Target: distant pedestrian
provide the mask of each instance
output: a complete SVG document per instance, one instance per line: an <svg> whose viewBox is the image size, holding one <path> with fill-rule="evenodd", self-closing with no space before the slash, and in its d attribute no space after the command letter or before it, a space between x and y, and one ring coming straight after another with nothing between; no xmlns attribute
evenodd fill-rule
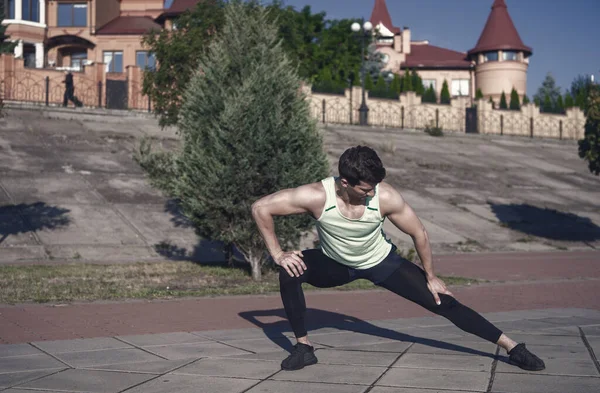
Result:
<svg viewBox="0 0 600 393"><path fill-rule="evenodd" d="M65 79L63 82L65 85L65 90L63 104L64 107L67 107L69 101L73 102L76 107L80 107L84 104L74 96L75 87L74 86L73 75L70 71L66 71Z"/></svg>

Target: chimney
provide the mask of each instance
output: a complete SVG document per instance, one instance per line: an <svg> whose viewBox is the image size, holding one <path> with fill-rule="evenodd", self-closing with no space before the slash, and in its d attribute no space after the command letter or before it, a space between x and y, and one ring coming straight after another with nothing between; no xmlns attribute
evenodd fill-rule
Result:
<svg viewBox="0 0 600 393"><path fill-rule="evenodd" d="M402 53L403 53L407 55L411 53L411 32L409 28L408 27L404 27L402 33Z"/></svg>

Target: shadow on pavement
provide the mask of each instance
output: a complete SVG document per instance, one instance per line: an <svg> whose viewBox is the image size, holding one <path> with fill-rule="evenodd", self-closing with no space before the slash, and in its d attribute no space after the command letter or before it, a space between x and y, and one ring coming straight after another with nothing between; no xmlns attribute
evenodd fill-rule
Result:
<svg viewBox="0 0 600 393"><path fill-rule="evenodd" d="M310 331L323 328L336 328L342 331L346 331L365 334L388 339L421 344L436 348L455 351L468 354L495 358L495 354L437 340L415 336L380 327L358 318L330 311L308 308L306 313L307 325L310 338ZM290 326L286 318L285 309L277 309L240 312L240 316L263 330L266 336L272 341L287 351L291 351L294 345L284 333L290 332ZM286 320L279 320L275 322L261 322L260 318L270 319L277 318Z"/></svg>
<svg viewBox="0 0 600 393"><path fill-rule="evenodd" d="M48 205L42 201L30 204L8 205L0 206L0 245L10 236L43 230L47 229L52 230L67 226L71 223L67 213L71 210Z"/></svg>
<svg viewBox="0 0 600 393"><path fill-rule="evenodd" d="M556 210L538 207L526 204L490 204L493 212L500 221L509 228L530 235L554 240L571 241L595 241L600 239L600 227L593 223L589 218L580 216L570 213L564 213Z"/></svg>

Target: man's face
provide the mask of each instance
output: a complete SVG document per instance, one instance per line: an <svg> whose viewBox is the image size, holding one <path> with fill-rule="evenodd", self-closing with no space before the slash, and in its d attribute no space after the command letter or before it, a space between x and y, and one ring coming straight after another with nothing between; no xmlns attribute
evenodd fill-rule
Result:
<svg viewBox="0 0 600 393"><path fill-rule="evenodd" d="M351 198L356 200L365 201L369 197L373 197L375 194L375 188L376 184L372 184L361 181L359 183L353 186L346 182L345 183L348 194Z"/></svg>

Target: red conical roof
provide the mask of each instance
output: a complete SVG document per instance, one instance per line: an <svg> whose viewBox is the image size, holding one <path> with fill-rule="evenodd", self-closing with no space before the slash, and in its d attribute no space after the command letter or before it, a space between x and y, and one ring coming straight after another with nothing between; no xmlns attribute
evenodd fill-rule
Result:
<svg viewBox="0 0 600 393"><path fill-rule="evenodd" d="M375 3L370 20L375 28L380 23L384 25L390 31L395 34L399 34L401 32L400 28L393 26L391 18L385 0L376 0Z"/></svg>
<svg viewBox="0 0 600 393"><path fill-rule="evenodd" d="M500 50L513 50L522 51L529 55L532 53L532 48L524 45L514 24L509 14L504 0L495 0L492 6L492 10L477 44L475 48L471 49L468 53L470 55L482 52Z"/></svg>

